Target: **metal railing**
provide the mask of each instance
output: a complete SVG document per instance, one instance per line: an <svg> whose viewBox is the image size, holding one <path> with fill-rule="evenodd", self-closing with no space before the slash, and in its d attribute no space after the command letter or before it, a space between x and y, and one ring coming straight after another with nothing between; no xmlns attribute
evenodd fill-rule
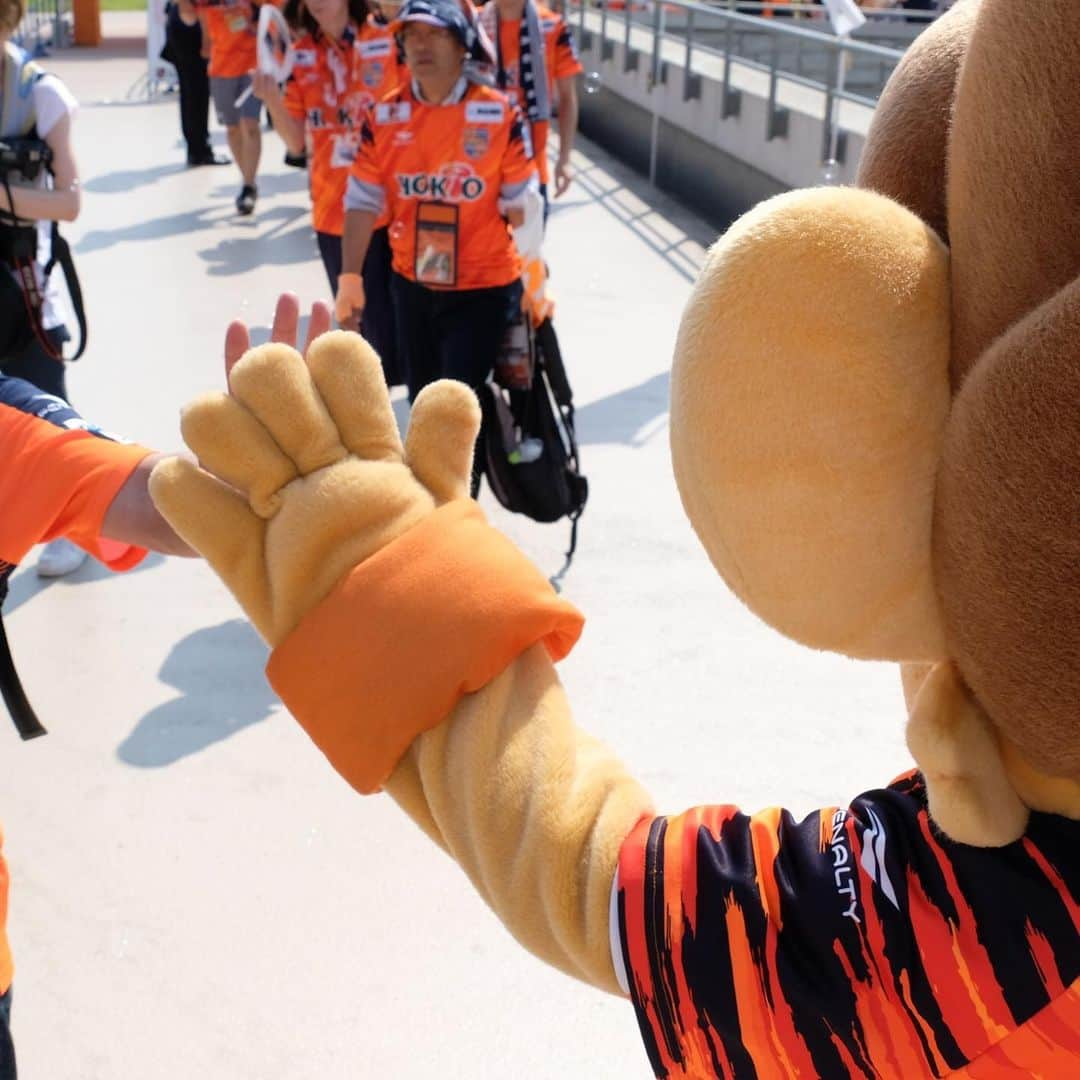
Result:
<svg viewBox="0 0 1080 1080"><path fill-rule="evenodd" d="M71 44L73 37L73 23L72 0L28 0L26 13L13 36L14 41L35 56L46 55L49 48L65 47Z"/></svg>
<svg viewBox="0 0 1080 1080"><path fill-rule="evenodd" d="M649 90L667 81L669 62L682 68L682 99L688 101L701 97L701 67L709 66L723 84L720 120L740 115L741 94L732 77L735 66L765 74L768 78L766 141L787 135L790 110L779 103L780 82L813 90L824 96L824 125L821 164L843 157L843 141L837 128L838 102L845 101L872 109L889 76L902 57L904 51L809 28L806 19L766 19L737 10L746 7L764 8L770 5L729 2L705 4L691 0L665 0L661 4L628 1L617 9L606 3L594 8L580 0L570 5L568 15L576 24L580 45L591 52L594 33L599 37L601 62L613 60L615 43L621 39L624 71L637 70L642 52L650 55ZM659 115L654 104L649 179L655 181ZM802 11L822 11L814 5L783 5Z"/></svg>

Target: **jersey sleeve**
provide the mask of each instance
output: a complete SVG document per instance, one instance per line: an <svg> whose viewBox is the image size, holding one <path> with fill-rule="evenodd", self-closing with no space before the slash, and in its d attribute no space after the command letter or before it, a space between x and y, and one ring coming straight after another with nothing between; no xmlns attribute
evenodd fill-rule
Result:
<svg viewBox="0 0 1080 1080"><path fill-rule="evenodd" d="M306 120L306 111L301 86L293 74L286 83L284 95L284 106L289 115L298 120Z"/></svg>
<svg viewBox="0 0 1080 1080"><path fill-rule="evenodd" d="M0 472L0 559L16 565L34 545L63 535L114 569L126 569L138 563L147 553L142 548L103 539L100 535L104 517L116 494L149 451L140 446L115 441L81 419L64 401L41 393L19 379L0 379L0 443L3 449L3 465Z"/></svg>
<svg viewBox="0 0 1080 1080"><path fill-rule="evenodd" d="M1080 973L1075 892L1063 875L1080 824L1069 822L1071 837L1047 833L992 852L951 844L930 826L921 779L912 773L887 789L862 795L846 809L824 809L799 822L777 808L750 816L728 805L642 821L622 849L612 913L618 925L617 969L621 960L653 1070L658 1077L743 1076L943 1076L965 1067L1063 999Z"/></svg>
<svg viewBox="0 0 1080 1080"><path fill-rule="evenodd" d="M519 107L514 106L509 117L509 133L502 163L500 180L503 190L525 184L537 174L533 156L533 147L529 128Z"/></svg>
<svg viewBox="0 0 1080 1080"><path fill-rule="evenodd" d="M357 152L350 168L344 200L345 210L362 210L380 215L386 208L386 199L375 131L375 118L372 109L367 109L361 121Z"/></svg>
<svg viewBox="0 0 1080 1080"><path fill-rule="evenodd" d="M375 131L376 126L374 112L370 109L366 109L361 119L357 153L350 168L350 178L355 179L361 183L382 186L382 176Z"/></svg>
<svg viewBox="0 0 1080 1080"><path fill-rule="evenodd" d="M583 71L571 30L564 20L560 15L557 27L554 33L555 42L554 49L554 62L552 76L556 80L577 75Z"/></svg>

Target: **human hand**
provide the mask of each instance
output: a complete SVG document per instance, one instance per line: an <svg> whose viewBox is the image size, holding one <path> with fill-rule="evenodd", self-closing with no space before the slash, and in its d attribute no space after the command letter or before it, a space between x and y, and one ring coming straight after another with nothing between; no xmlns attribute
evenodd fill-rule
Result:
<svg viewBox="0 0 1080 1080"><path fill-rule="evenodd" d="M253 76L252 91L253 95L261 100L271 109L277 108L283 100L280 88L275 77L257 69Z"/></svg>
<svg viewBox="0 0 1080 1080"><path fill-rule="evenodd" d="M555 197L558 198L562 196L570 186L572 179L572 170L569 155L560 153L554 170L555 184Z"/></svg>
<svg viewBox="0 0 1080 1080"><path fill-rule="evenodd" d="M298 341L299 325L299 302L295 294L285 293L279 296L271 329L271 342L295 347ZM225 372L227 380L232 369L250 347L250 335L247 327L241 320L234 320L227 329L224 344ZM326 302L318 301L312 305L303 352L306 356L316 338L328 332L332 327L331 315Z"/></svg>
<svg viewBox="0 0 1080 1080"><path fill-rule="evenodd" d="M337 295L335 301L335 316L341 329L358 332L363 312L366 305L366 298L361 275L355 273L347 272L339 275Z"/></svg>
<svg viewBox="0 0 1080 1080"><path fill-rule="evenodd" d="M157 466L151 478L151 494L157 507L181 537L202 554L230 588L260 633L273 646L279 645L349 570L412 528L444 502L467 497L480 410L474 395L462 384L441 380L417 397L405 446L401 444L378 357L360 336L346 332L314 333L329 324L329 311L320 311L306 359L283 342L296 327L296 300L290 297L280 302L273 341L232 359L248 345L247 329L237 322L230 326L226 346L229 394L208 394L189 405L182 414L182 433L201 464L173 458Z"/></svg>

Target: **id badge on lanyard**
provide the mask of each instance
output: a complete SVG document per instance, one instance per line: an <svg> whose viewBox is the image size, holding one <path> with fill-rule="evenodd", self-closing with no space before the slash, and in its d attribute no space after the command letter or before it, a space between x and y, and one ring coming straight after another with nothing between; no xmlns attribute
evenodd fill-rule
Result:
<svg viewBox="0 0 1080 1080"><path fill-rule="evenodd" d="M458 206L451 204L437 202L420 202L417 208L414 268L416 283L439 287L454 287L457 281L458 238L459 230Z"/></svg>

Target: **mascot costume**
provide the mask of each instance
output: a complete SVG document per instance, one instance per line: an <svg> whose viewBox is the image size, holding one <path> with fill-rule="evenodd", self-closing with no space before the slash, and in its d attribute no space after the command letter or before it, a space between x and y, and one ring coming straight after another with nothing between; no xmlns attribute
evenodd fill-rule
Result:
<svg viewBox="0 0 1080 1080"><path fill-rule="evenodd" d="M671 444L683 504L718 573L771 626L811 647L903 665L909 746L919 770L799 822L777 809L749 816L726 804L664 817L608 749L576 728L554 665L574 644L583 620L466 497L479 411L466 387L442 381L419 396L402 446L375 354L354 334L323 335L304 357L281 343L250 350L230 373L230 393L202 397L183 413L183 433L201 466L175 458L156 467L152 496L178 533L204 554L273 648L267 675L289 709L342 776L361 793L384 789L461 867L520 943L565 972L632 999L649 1060L657 1077L1064 1077L1080 1075L1080 182L1080 19L1073 0L960 0L907 54L880 103L857 187L802 190L765 202L736 223L712 250L682 319L672 373Z"/></svg>

